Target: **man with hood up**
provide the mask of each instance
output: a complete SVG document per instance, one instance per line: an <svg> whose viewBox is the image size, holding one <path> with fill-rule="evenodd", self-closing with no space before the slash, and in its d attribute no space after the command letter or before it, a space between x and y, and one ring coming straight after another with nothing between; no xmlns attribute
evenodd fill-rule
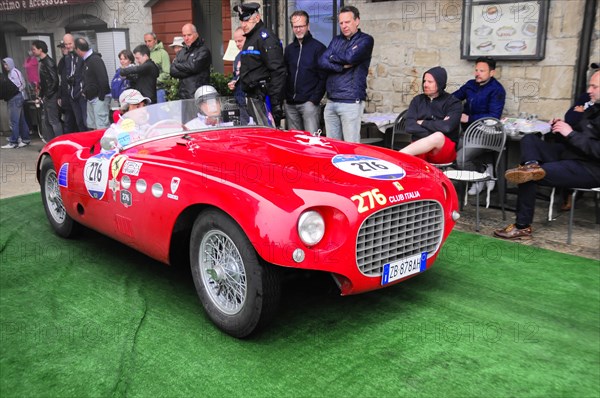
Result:
<svg viewBox="0 0 600 398"><path fill-rule="evenodd" d="M10 125L12 132L7 145L2 146L2 148L17 148L29 145L30 143L29 128L26 122L23 109L24 99L23 93L26 88L26 81L22 74L14 65L14 60L9 57L3 59L2 64L8 75L8 79L17 87L18 91L11 92L10 98L6 98L9 113ZM19 137L22 140L19 142Z"/></svg>
<svg viewBox="0 0 600 398"><path fill-rule="evenodd" d="M399 152L410 154L421 158L431 163L452 163L456 158L456 147L459 137L459 126L462 113L462 104L458 99L445 91L447 80L447 73L444 68L437 66L425 72L423 76L423 93L413 98L406 114L406 132L412 134L413 142Z"/></svg>

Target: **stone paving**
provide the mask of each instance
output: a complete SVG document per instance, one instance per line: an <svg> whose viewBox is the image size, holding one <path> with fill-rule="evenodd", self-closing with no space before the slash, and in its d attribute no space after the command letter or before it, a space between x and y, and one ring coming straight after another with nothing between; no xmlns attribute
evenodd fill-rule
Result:
<svg viewBox="0 0 600 398"><path fill-rule="evenodd" d="M560 199L556 200L554 207L556 220L547 221L548 206L549 202L541 199L537 201L536 213L533 226L534 230L534 239L518 242L521 244L544 248L585 257L600 261L600 225L595 223L596 220L593 195L587 192L576 204L572 242L570 246L566 244L569 213L559 211ZM0 199L39 191L39 186L36 180L35 165L39 151L44 145L36 136L30 146L17 149L0 149L0 168L1 172L0 189ZM503 222L500 209L486 209L483 205L480 209L480 233L487 236L491 236L494 229L500 228L514 221L514 213L507 211L506 216L507 220ZM475 233L475 197L469 197L469 204L462 209L462 213L455 229ZM509 193L507 197L508 205L514 207L517 196ZM480 202L485 203L485 192L480 195ZM2 146L6 141L7 132L1 139Z"/></svg>

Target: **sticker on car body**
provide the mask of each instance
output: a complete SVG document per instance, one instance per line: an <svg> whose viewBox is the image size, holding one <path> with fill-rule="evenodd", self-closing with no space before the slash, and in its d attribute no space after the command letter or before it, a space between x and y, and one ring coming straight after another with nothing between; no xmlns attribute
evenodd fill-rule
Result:
<svg viewBox="0 0 600 398"><path fill-rule="evenodd" d="M348 173L354 175L371 179L382 180L400 180L406 176L405 170L401 167L388 161L368 156L345 154L343 155L337 155L332 158L332 164L339 169Z"/></svg>
<svg viewBox="0 0 600 398"><path fill-rule="evenodd" d="M114 151L100 153L90 158L86 161L84 169L84 182L88 192L91 197L99 200L103 198L106 192L110 175L109 171L112 156L117 152Z"/></svg>

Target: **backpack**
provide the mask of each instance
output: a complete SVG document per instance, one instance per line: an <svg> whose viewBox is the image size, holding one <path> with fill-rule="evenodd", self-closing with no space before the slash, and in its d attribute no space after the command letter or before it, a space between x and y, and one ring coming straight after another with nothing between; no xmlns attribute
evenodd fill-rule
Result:
<svg viewBox="0 0 600 398"><path fill-rule="evenodd" d="M20 93L19 89L4 73L0 73L1 77L0 86L0 99L8 101Z"/></svg>
<svg viewBox="0 0 600 398"><path fill-rule="evenodd" d="M119 69L118 68L111 82L111 94L112 98L118 101L119 97L122 92L130 87L130 83L128 79L121 77L119 73Z"/></svg>

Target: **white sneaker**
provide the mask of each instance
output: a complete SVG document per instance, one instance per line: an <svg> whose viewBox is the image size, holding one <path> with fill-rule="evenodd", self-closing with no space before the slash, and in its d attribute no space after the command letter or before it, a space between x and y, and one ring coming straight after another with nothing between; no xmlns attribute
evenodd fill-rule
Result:
<svg viewBox="0 0 600 398"><path fill-rule="evenodd" d="M483 190L484 186L484 182L476 182L475 184L474 182L468 191L468 195L470 196L474 196L478 194Z"/></svg>
<svg viewBox="0 0 600 398"><path fill-rule="evenodd" d="M0 148L5 149L14 149L18 148L18 144L14 143L9 143L7 144L0 147Z"/></svg>
<svg viewBox="0 0 600 398"><path fill-rule="evenodd" d="M16 146L19 148L21 148L29 145L29 143L26 143L22 141L19 141L18 145Z"/></svg>

